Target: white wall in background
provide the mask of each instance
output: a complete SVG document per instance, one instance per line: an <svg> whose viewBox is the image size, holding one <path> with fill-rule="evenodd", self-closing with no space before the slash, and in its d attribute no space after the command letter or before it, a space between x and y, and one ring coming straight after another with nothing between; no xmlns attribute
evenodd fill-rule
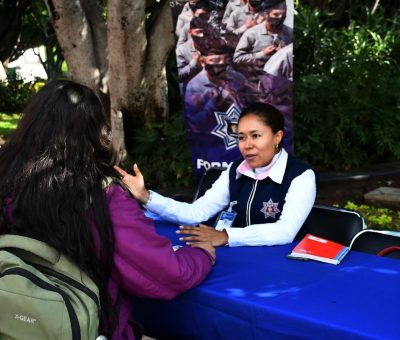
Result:
<svg viewBox="0 0 400 340"><path fill-rule="evenodd" d="M47 75L44 68L40 62L38 55L40 53L42 59L45 60L45 50L44 46L43 46L25 51L23 55L16 60L8 64L8 68L15 68L17 75L25 81L25 82L34 81L36 78L47 79Z"/></svg>

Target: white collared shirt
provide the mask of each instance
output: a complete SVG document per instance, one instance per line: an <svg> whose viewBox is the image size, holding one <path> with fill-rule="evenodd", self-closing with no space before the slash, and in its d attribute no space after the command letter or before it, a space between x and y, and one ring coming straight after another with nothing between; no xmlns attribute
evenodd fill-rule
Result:
<svg viewBox="0 0 400 340"><path fill-rule="evenodd" d="M243 228L226 228L229 238L229 246L253 246L285 244L292 242L310 212L316 198L316 184L314 172L310 169L304 172L293 180L286 195L282 211L279 220L273 223L254 224ZM180 202L154 192L151 200L145 208L159 215L162 219L185 225L195 225L212 217L227 207L230 203L229 182L229 168L223 172L210 189L201 197L192 203ZM283 150L275 156L270 166L243 174L255 179L256 174L265 170L269 171L268 175L275 183L282 183L288 157L287 151Z"/></svg>

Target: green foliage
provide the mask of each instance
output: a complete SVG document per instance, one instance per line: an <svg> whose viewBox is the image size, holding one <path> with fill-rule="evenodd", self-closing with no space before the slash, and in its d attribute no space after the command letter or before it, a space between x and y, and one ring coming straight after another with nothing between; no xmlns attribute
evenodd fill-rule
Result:
<svg viewBox="0 0 400 340"><path fill-rule="evenodd" d="M365 204L358 205L352 202L347 202L344 208L351 209L359 212L365 219L368 228L379 229L391 230L400 231L400 210L392 210L387 208L383 208L365 205Z"/></svg>
<svg viewBox="0 0 400 340"><path fill-rule="evenodd" d="M41 62L47 74L48 79L56 79L66 75L63 68L65 63L63 54L61 48L58 43L57 39L46 5L44 1L33 1L28 7L26 12L22 16L21 33L14 52L10 60L15 60L28 49L40 46L44 46L45 50L45 58L41 59Z"/></svg>
<svg viewBox="0 0 400 340"><path fill-rule="evenodd" d="M9 135L16 129L20 116L19 114L12 114L0 113L0 136L1 138L6 137Z"/></svg>
<svg viewBox="0 0 400 340"><path fill-rule="evenodd" d="M26 104L32 96L38 89L42 83L37 82L33 82L25 83L20 79L9 77L8 82L0 82L0 112L15 113L22 112Z"/></svg>
<svg viewBox="0 0 400 340"><path fill-rule="evenodd" d="M194 178L186 136L186 132L182 112L174 112L169 116L167 121L163 124L148 123L143 129L136 132L132 159L128 160L123 166L131 171L133 163L137 163L145 178L146 186L150 188L181 187L193 186Z"/></svg>
<svg viewBox="0 0 400 340"><path fill-rule="evenodd" d="M295 79L294 96L295 118L295 146L296 154L320 169L346 170L368 164L391 160L400 158L400 101L399 97L400 83L398 57L400 50L400 26L397 18L390 20L384 17L383 11L378 11L373 14L365 11L365 15L341 28L333 28L321 19L321 12L300 5L296 16L295 57Z"/></svg>

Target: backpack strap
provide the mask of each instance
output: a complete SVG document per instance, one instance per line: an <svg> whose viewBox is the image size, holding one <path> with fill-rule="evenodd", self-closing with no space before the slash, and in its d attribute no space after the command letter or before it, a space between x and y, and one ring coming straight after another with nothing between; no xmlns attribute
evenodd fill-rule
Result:
<svg viewBox="0 0 400 340"><path fill-rule="evenodd" d="M58 272L84 284L89 287L92 291L96 291L97 287L90 277L77 266L66 256L49 245L41 241L31 238L23 236L10 234L0 235L0 250L6 250L28 263L41 266L44 266Z"/></svg>

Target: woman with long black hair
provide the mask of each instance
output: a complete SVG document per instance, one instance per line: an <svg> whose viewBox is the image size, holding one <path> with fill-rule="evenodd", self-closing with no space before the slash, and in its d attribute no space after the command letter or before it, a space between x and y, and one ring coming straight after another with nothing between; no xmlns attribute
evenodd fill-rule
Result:
<svg viewBox="0 0 400 340"><path fill-rule="evenodd" d="M99 333L105 334L114 339L134 339L134 334L130 326L131 310L128 294L144 297L169 299L201 282L209 271L215 259L215 250L207 241L191 247L182 247L174 253L169 240L156 234L152 221L145 216L138 202L130 197L122 187L111 180L116 174L113 168L111 146L111 132L108 118L97 95L87 87L68 80L51 81L37 93L27 107L15 132L0 150L0 200L2 204L0 215L0 234L15 234L30 237L44 242L66 255L78 265L81 270L89 275L99 288L102 311Z"/></svg>

